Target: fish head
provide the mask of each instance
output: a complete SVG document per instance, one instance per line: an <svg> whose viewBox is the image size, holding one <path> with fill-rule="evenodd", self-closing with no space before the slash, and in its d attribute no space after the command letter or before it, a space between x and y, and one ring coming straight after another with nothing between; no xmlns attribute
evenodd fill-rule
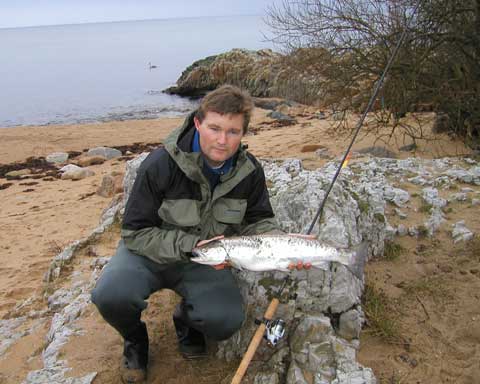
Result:
<svg viewBox="0 0 480 384"><path fill-rule="evenodd" d="M193 257L190 260L198 263L208 265L216 265L224 263L228 260L228 255L225 249L221 244L219 240L202 246L193 248L192 253Z"/></svg>

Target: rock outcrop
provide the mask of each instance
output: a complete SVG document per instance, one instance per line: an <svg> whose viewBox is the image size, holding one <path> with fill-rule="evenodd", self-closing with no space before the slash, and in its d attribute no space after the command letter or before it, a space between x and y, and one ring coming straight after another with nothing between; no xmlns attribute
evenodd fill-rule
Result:
<svg viewBox="0 0 480 384"><path fill-rule="evenodd" d="M318 75L318 71L314 71L311 64L305 64L313 61L304 56L316 54L316 50L299 50L291 56L284 56L269 49L254 51L242 49L234 49L228 52L196 61L183 71L175 86L168 88L164 92L171 94L194 97L202 96L207 92L225 83L235 85L248 90L251 95L257 97L279 97L307 104L320 100L325 96L322 86L322 80Z"/></svg>
<svg viewBox="0 0 480 384"><path fill-rule="evenodd" d="M344 266L332 264L328 270L313 270L293 273L282 295L282 301L276 314L289 324L285 341L273 350L262 344L257 354L266 362L255 380L270 380L265 382L308 383L308 377L314 377L321 382L330 382L341 377L344 383L357 378L366 383L374 383L375 379L371 370L358 364L355 358L359 335L364 319L360 300L363 290L363 281L356 278ZM380 198L380 191L370 190L360 183L354 187L349 178L354 174L346 169L346 177L340 179L333 189L325 207L322 222L316 224L312 232L325 243L342 248L355 248L366 240L370 243L369 255L382 254L386 223L384 216L385 200ZM280 162L267 161L263 164L274 210L279 223L286 232L306 233L334 173L336 164L331 163L321 170L313 171L304 170L300 161L292 159ZM247 320L241 330L229 340L220 343L217 355L228 360L240 357L244 354L256 328L254 319L261 319L270 300L279 290L287 274L278 272L254 273L247 271L234 271L246 304ZM359 200L371 201L370 205L362 211L359 207ZM280 362L278 358L279 348L285 356Z"/></svg>

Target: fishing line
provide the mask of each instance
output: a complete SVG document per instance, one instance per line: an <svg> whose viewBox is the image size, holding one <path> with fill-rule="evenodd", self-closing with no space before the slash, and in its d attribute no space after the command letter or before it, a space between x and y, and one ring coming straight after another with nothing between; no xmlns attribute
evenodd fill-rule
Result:
<svg viewBox="0 0 480 384"><path fill-rule="evenodd" d="M331 182L323 200L307 232L307 235L311 233L317 220L321 220L325 204L330 193L337 179L342 168L343 168L349 157L351 149L355 141L367 115L370 111L387 74L393 62L406 35L412 21L420 4L422 1L420 0L416 5L409 20L408 21L385 67L381 76L377 82L366 108L356 126L354 135Z"/></svg>

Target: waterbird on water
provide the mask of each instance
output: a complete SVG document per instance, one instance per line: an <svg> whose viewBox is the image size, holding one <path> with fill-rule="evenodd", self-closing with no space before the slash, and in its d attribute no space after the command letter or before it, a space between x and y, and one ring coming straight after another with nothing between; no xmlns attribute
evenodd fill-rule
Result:
<svg viewBox="0 0 480 384"><path fill-rule="evenodd" d="M156 65L152 65L150 61L148 64L150 70L153 69L157 68L157 66Z"/></svg>

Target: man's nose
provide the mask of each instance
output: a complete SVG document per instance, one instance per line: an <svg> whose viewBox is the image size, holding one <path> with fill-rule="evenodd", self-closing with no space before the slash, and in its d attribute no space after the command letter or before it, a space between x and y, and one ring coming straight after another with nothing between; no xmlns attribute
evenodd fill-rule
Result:
<svg viewBox="0 0 480 384"><path fill-rule="evenodd" d="M226 144L227 140L227 133L225 132L220 132L217 139L219 144Z"/></svg>

